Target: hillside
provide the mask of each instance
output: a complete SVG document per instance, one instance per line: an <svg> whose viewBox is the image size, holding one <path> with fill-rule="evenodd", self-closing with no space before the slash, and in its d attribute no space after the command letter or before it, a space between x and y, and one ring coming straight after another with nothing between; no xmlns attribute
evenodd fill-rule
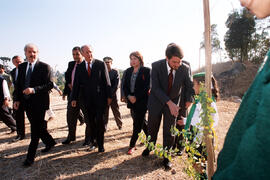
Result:
<svg viewBox="0 0 270 180"><path fill-rule="evenodd" d="M241 98L247 90L253 81L258 70L259 66L254 64L250 62L241 63L239 62L233 62L229 61L231 62L226 62L214 64L212 66L212 70L215 78L217 79L219 88L220 88L220 93L222 98L229 98L233 96L236 96ZM203 67L201 69L194 71L193 74L198 72L205 71Z"/></svg>

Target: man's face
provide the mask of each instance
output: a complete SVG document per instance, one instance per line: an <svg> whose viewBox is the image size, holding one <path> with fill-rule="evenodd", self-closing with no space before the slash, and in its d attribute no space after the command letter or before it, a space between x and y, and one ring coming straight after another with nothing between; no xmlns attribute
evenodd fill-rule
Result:
<svg viewBox="0 0 270 180"><path fill-rule="evenodd" d="M28 46L26 50L25 51L25 55L28 61L28 62L33 63L38 57L38 51L37 47L33 46Z"/></svg>
<svg viewBox="0 0 270 180"><path fill-rule="evenodd" d="M182 60L178 57L174 56L173 55L171 59L166 58L170 67L175 70L176 70L181 66Z"/></svg>
<svg viewBox="0 0 270 180"><path fill-rule="evenodd" d="M19 56L19 57L13 59L12 63L13 61L13 63L16 67L17 69L20 63L21 64L23 61L22 57Z"/></svg>
<svg viewBox="0 0 270 180"><path fill-rule="evenodd" d="M81 52L78 50L73 50L72 52L73 58L77 63L81 62L83 58Z"/></svg>
<svg viewBox="0 0 270 180"><path fill-rule="evenodd" d="M107 69L110 70L111 70L112 61L110 60L106 60L105 63L107 65Z"/></svg>
<svg viewBox="0 0 270 180"><path fill-rule="evenodd" d="M82 49L82 55L84 56L85 60L89 62L90 61L91 61L93 57L92 54L92 49L88 46L84 46Z"/></svg>

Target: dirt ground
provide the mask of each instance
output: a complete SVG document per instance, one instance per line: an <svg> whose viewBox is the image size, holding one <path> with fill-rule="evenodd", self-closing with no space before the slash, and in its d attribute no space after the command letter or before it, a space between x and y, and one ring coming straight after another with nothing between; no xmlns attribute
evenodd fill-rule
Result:
<svg viewBox="0 0 270 180"><path fill-rule="evenodd" d="M35 162L31 167L23 168L22 164L26 156L28 146L30 142L29 122L26 119L26 139L21 141L11 142L16 137L16 133L9 134L10 130L0 121L0 169L1 179L84 179L94 180L131 179L141 179L145 180L162 179L192 179L184 173L184 164L185 156L173 158L173 170L169 171L164 171L162 164L162 160L151 154L146 158L141 156L144 147L137 141L137 149L133 155L127 155L128 147L132 131L132 120L125 104L120 103L120 108L123 122L123 126L122 130L118 130L111 112L109 122L108 129L105 135L105 153L98 153L97 150L91 152L87 151L87 147L82 146L84 139L84 135L85 125L77 126L77 140L69 145L62 145L61 141L65 140L68 132L66 120L66 102L59 97L55 91L51 97L51 106L57 117L48 123L48 130L58 143L49 153L41 153L40 149L44 148L44 144L40 141L39 147L37 151ZM226 133L239 106L239 103L224 100L220 100L217 104L220 118L217 130L216 130L218 138L216 141L218 145L216 152L216 157L222 147ZM158 142L162 143L162 127L159 133L159 138Z"/></svg>

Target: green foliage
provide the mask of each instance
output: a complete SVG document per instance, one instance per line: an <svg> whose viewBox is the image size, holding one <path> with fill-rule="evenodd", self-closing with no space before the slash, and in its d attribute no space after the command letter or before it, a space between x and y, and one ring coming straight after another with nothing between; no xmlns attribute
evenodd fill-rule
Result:
<svg viewBox="0 0 270 180"><path fill-rule="evenodd" d="M233 60L240 60L241 62L246 61L251 61L255 63L260 63L262 62L270 44L268 33L264 31L267 27L262 28L263 22L255 19L256 18L245 9L239 10L234 10L229 16L226 22L226 27L229 29L226 33L224 38L226 50L229 56Z"/></svg>
<svg viewBox="0 0 270 180"><path fill-rule="evenodd" d="M217 24L212 24L211 27L211 42L212 52L217 52L222 49L220 43L219 36L217 32ZM205 41L203 40L200 44L200 48L205 48Z"/></svg>

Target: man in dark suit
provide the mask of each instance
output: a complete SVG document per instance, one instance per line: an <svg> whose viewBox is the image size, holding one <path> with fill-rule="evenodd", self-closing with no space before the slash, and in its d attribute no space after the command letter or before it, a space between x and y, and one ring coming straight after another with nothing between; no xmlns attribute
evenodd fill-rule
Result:
<svg viewBox="0 0 270 180"><path fill-rule="evenodd" d="M97 142L99 152L104 152L104 134L105 130L104 113L107 105L110 105L112 96L111 91L111 86L108 71L105 63L99 60L93 58L92 53L92 47L89 45L85 45L81 47L82 56L86 59L77 67L75 77L74 85L72 91L71 97L72 101L72 106L76 107L79 97L79 93L81 90L84 101L84 104L87 110L88 117L85 122L87 127L91 135L91 139L90 150L95 149L95 139Z"/></svg>
<svg viewBox="0 0 270 180"><path fill-rule="evenodd" d="M122 129L122 125L121 116L119 109L118 101L117 96L117 91L119 87L119 79L120 79L118 70L114 69L111 67L113 59L110 57L104 57L103 60L106 64L108 70L111 83L112 95L112 101L110 105L106 108L104 116L105 120L105 130L107 130L107 126L109 117L109 107L110 107L111 107L112 113L113 111L114 118L119 129Z"/></svg>
<svg viewBox="0 0 270 180"><path fill-rule="evenodd" d="M24 111L22 107L20 105L18 110L14 110L13 114L16 121L17 135L17 136L14 140L14 141L23 140L25 137L25 120ZM18 68L19 64L23 63L23 61L24 61L22 57L15 55L12 59L12 63L14 64L15 68L10 72L12 79L13 86L15 86L18 75Z"/></svg>
<svg viewBox="0 0 270 180"><path fill-rule="evenodd" d="M183 65L181 62L183 55L182 51L179 46L173 43L168 46L166 50L166 58L155 62L152 65L151 80L152 84L148 102L148 108L149 112L148 117L148 132L151 137L152 142L156 143L158 133L162 115L163 115L163 147L169 149L171 148L174 143L174 137L170 131L171 127L174 126L179 112L179 104L181 92L181 88L186 88L187 92L186 92L189 103L186 105L191 104L192 100L192 94L193 90L191 78L189 74L189 70L187 66ZM168 158L164 157L163 164L166 170L171 169L171 163ZM147 147L142 154L144 156L149 156L150 151Z"/></svg>
<svg viewBox="0 0 270 180"><path fill-rule="evenodd" d="M83 105L82 100L83 102L82 96L79 96L80 98L78 102L78 106L74 107L71 106L71 100L70 96L74 82L75 75L77 66L83 61L83 58L80 51L80 47L77 46L72 49L72 53L74 60L69 62L67 71L65 73L65 79L66 81L64 90L63 97L68 96L67 115L68 132L68 136L66 140L61 143L64 144L68 144L72 141L75 141L76 137L76 128L77 120L78 118L81 122L82 125L84 122L84 116L86 119L86 111ZM88 145L90 142L90 138L87 132L86 131L84 145ZM81 110L83 111L83 115L81 118L80 115Z"/></svg>
<svg viewBox="0 0 270 180"><path fill-rule="evenodd" d="M15 85L14 96L14 109L18 110L19 106L20 106L25 110L31 125L31 141L28 150L27 157L23 165L26 166L31 166L34 161L36 152L40 137L46 147L41 152L48 152L56 143L52 137L47 130L47 123L44 118L46 110L49 109L49 92L53 87L53 83L51 74L51 70L50 66L38 60L38 48L33 44L27 44L24 49L27 61L19 65L18 70L18 75L17 80Z"/></svg>

